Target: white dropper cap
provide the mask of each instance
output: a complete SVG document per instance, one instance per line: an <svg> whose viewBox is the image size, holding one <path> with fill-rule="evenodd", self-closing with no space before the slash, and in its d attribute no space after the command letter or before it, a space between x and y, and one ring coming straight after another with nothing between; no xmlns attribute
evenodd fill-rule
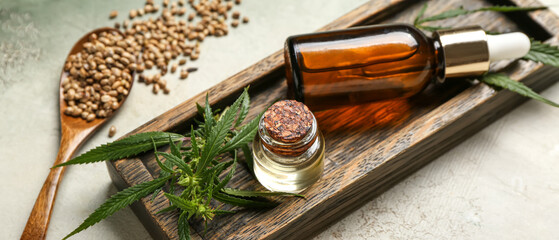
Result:
<svg viewBox="0 0 559 240"><path fill-rule="evenodd" d="M501 60L510 59L516 59L525 56L528 52L530 48L531 44L529 39L524 33L518 32L510 33L495 35L487 35L487 42L489 53L489 58L490 62Z"/></svg>
<svg viewBox="0 0 559 240"><path fill-rule="evenodd" d="M444 55L444 77L441 78L443 82L445 78L478 76L481 75L489 70L490 63L499 60L520 58L526 55L530 48L530 39L524 34L519 32L496 35L488 35L480 26L470 26L452 29L448 29L436 31L433 38L440 44L442 52Z"/></svg>

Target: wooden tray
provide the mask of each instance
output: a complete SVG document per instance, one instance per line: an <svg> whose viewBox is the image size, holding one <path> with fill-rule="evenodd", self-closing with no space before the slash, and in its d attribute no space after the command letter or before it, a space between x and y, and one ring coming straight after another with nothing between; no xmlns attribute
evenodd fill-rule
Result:
<svg viewBox="0 0 559 240"><path fill-rule="evenodd" d="M274 209L266 211L243 211L232 215L217 217L209 226L204 236L202 224L193 224L192 239L297 239L310 237L395 184L400 180L489 124L527 99L507 91L496 91L482 84L474 84L458 80L436 87L432 86L418 96L405 100L396 100L316 113L319 126L325 136L327 153L323 178L304 193L308 199L290 198ZM208 90L212 105L223 106L231 104L245 86L251 85L252 117L274 101L285 97L286 87L284 79L283 52L280 50ZM555 42L559 31L559 18L546 10L529 13L502 14L482 12L433 24L451 26L462 26L474 23L481 25L487 30L505 32L520 30L539 40ZM395 22L412 23L423 3L418 1L393 0L389 1L370 1L319 30L338 29L361 25ZM177 213L154 214L168 205L166 198L160 193L152 203L149 196L132 205L132 209L155 239L177 239ZM111 177L119 190L152 179L160 172L150 152L138 158L128 159L107 163ZM206 92L188 100L139 127L129 134L150 131L172 131L185 133L196 114L195 102L203 103ZM501 68L513 78L521 81L536 90L541 90L556 82L559 69L524 61L493 65ZM229 186L247 189L258 189L262 188L241 165ZM499 1L468 0L468 9L497 4L527 6L541 6L540 2L525 0ZM459 0L429 1L429 15L458 7L464 2Z"/></svg>

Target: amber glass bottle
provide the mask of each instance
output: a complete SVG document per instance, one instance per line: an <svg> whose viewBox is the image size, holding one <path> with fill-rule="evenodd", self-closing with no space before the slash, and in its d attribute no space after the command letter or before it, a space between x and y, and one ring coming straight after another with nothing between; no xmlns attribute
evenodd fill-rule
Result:
<svg viewBox="0 0 559 240"><path fill-rule="evenodd" d="M406 24L368 26L334 31L293 36L286 39L284 55L286 62L286 68L289 97L305 103L312 111L388 99L409 97L421 91L431 82L441 82L447 77L471 76L480 75L489 69L489 49L485 32L480 27L470 27L437 32L431 39L414 27Z"/></svg>

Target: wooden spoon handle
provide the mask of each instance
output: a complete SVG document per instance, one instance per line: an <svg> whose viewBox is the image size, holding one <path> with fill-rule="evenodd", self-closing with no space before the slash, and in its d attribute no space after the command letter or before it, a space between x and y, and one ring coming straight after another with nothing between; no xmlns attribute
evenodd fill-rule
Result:
<svg viewBox="0 0 559 240"><path fill-rule="evenodd" d="M50 169L50 172L38 196L21 237L22 240L30 240L45 239L51 215L59 184L65 171L65 167ZM59 151L54 165L56 165L68 161L84 139L80 135L64 134L63 130Z"/></svg>

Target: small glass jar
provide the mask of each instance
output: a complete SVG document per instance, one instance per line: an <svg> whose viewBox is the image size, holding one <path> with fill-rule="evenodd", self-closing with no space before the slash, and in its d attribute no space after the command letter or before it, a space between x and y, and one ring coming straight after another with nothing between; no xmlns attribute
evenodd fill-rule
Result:
<svg viewBox="0 0 559 240"><path fill-rule="evenodd" d="M302 103L292 100L283 100L275 103L264 113L259 123L258 134L253 142L254 172L259 182L268 189L274 191L297 193L301 192L320 179L324 166L324 152L325 146L324 139L318 128L316 120L311 111Z"/></svg>

